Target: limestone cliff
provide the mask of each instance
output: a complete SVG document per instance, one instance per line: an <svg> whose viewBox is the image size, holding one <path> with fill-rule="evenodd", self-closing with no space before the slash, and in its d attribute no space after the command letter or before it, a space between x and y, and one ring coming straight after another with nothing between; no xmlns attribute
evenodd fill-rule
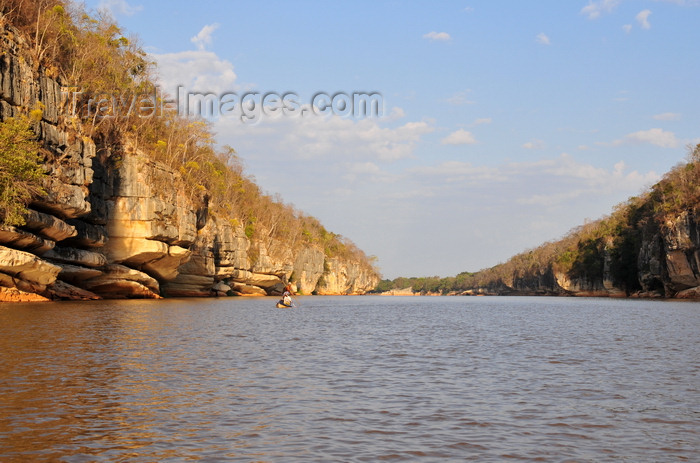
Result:
<svg viewBox="0 0 700 463"><path fill-rule="evenodd" d="M176 296L273 295L281 292L286 281L291 280L302 293L355 294L371 290L378 281L374 270L351 260L329 259L321 248L313 245L302 246L271 239L251 240L232 217L221 217L212 213L206 202L197 203L188 198L178 173L150 159L128 140L95 140L81 132L80 124L66 115L67 95L61 93L61 83L33 63L20 34L6 24L0 32L0 121L40 107L42 116L34 128L44 147L44 162L47 172L44 188L47 194L33 201L25 226L17 227L0 224L0 300L46 300Z"/></svg>
<svg viewBox="0 0 700 463"><path fill-rule="evenodd" d="M700 229L697 216L688 210L679 214L670 216L660 225L649 221L639 232L640 238L630 252L634 261L620 262L620 256L614 255L610 237L606 238L592 246L587 257L591 265L583 271L565 271L555 264L549 264L540 269L513 272L512 278L494 280L482 286L468 290L465 294L532 295L567 295L601 297L651 297L700 298ZM624 272L629 273L632 284L614 277L613 273L620 273L619 267L625 265ZM618 272L611 271L614 265L618 266Z"/></svg>

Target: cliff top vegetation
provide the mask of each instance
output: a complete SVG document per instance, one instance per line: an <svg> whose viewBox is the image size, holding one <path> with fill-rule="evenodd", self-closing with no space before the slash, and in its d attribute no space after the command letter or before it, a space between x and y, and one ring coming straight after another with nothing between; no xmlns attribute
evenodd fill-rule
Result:
<svg viewBox="0 0 700 463"><path fill-rule="evenodd" d="M293 250L308 245L320 246L329 257L339 256L354 260L373 270L372 261L351 240L326 230L318 220L283 202L281 198L264 193L244 170L242 160L232 147L218 147L211 126L206 120L180 116L176 108L168 108L158 117L146 117L137 110L113 118L116 107L105 107L88 114L76 114L65 110L59 123L74 128L95 140L100 157L117 161L123 152L125 139L137 150L179 173L183 188L195 204L204 205L210 212L241 226L248 237L263 240L277 239L291 244ZM35 72L54 78L65 86L76 86L71 98L64 98L63 104L81 107L101 92L124 97L155 93L157 69L134 36L127 36L113 19L103 12L92 14L79 4L65 0L0 0L0 27L11 26L23 37ZM21 205L27 202L27 195L15 195L12 201ZM26 108L38 111L42 108ZM6 214L6 222L12 216Z"/></svg>
<svg viewBox="0 0 700 463"><path fill-rule="evenodd" d="M504 285L511 286L514 280L525 275L543 274L550 269L566 274L573 279L601 273L603 265L600 249L605 248L612 255L610 273L615 284L630 293L640 289L637 277L637 253L644 230L653 227L663 230L668 219L686 213L700 215L700 144L689 147L687 159L674 167L648 190L616 206L611 214L573 229L561 239L546 242L536 248L517 254L505 262L476 272L463 272L454 277L400 277L393 280L381 280L374 292L411 288L415 293L456 293L483 288L497 288Z"/></svg>

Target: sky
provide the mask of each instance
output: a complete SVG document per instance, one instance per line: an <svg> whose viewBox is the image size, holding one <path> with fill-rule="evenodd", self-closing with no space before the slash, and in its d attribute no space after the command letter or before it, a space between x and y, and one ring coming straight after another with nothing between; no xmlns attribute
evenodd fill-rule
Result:
<svg viewBox="0 0 700 463"><path fill-rule="evenodd" d="M566 235L572 228L610 213L613 207L653 185L665 172L686 158L688 145L700 143L700 55L700 0L472 0L433 2L411 1L207 1L87 0L86 7L108 9L127 34L135 34L157 65L162 90L185 101L189 93L210 93L220 111L209 115L219 144L232 146L262 189L320 220L327 229L350 239L368 255L373 255L384 277L449 276L490 267L518 253ZM353 103L353 95L374 95L375 112Z"/></svg>

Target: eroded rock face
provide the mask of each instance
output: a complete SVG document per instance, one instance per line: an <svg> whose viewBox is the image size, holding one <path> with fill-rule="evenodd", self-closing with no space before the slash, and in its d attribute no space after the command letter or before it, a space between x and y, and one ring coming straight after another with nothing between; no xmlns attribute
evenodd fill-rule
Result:
<svg viewBox="0 0 700 463"><path fill-rule="evenodd" d="M299 290L306 294L313 293L324 280L323 293L352 294L371 288L375 282L363 269L339 261L327 262L322 250L312 247L292 249L289 244L272 238L252 242L234 218L217 216L209 211L207 199L198 203L188 196L178 174L139 151L129 140L96 141L84 135L66 110L70 98L62 93L60 84L32 62L31 54L18 32L8 25L1 25L0 43L4 52L0 57L0 121L41 108L41 120L35 123L35 131L42 142L47 174L44 185L46 195L34 199L24 225L18 228L0 224L0 300L93 299L127 297L159 297L161 293L173 296L250 295L280 294L291 276Z"/></svg>
<svg viewBox="0 0 700 463"><path fill-rule="evenodd" d="M42 255L56 246L54 241L42 238L32 233L8 225L0 224L0 243L38 255Z"/></svg>
<svg viewBox="0 0 700 463"><path fill-rule="evenodd" d="M665 260L668 277L667 288L673 293L686 290L700 286L700 232L696 219L692 214L685 212L673 220L666 221L662 234L665 250Z"/></svg>
<svg viewBox="0 0 700 463"><path fill-rule="evenodd" d="M26 218L26 222L23 227L54 241L61 241L73 237L77 235L77 231L75 227L53 216L36 211L30 209Z"/></svg>
<svg viewBox="0 0 700 463"><path fill-rule="evenodd" d="M100 275L82 282L82 287L107 299L136 298L160 298L160 289L158 281L146 274L122 265L116 264L109 264L102 269L103 273Z"/></svg>
<svg viewBox="0 0 700 463"><path fill-rule="evenodd" d="M325 263L327 269L317 287L315 292L318 294L362 294L376 287L378 282L378 278L369 272L361 268L357 263L351 262L349 263L337 258L326 258Z"/></svg>
<svg viewBox="0 0 700 463"><path fill-rule="evenodd" d="M31 283L36 283L40 285L49 285L55 281L61 269L59 266L50 263L28 252L8 248L4 246L0 246L0 272Z"/></svg>
<svg viewBox="0 0 700 463"><path fill-rule="evenodd" d="M310 294L314 292L321 276L323 275L325 256L323 250L312 247L306 247L299 251L294 262L293 270L294 280L297 285L298 291L304 294Z"/></svg>

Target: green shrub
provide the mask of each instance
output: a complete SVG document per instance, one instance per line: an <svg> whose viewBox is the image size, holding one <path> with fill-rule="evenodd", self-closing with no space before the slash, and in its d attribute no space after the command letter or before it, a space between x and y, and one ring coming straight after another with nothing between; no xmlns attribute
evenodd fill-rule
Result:
<svg viewBox="0 0 700 463"><path fill-rule="evenodd" d="M45 175L39 154L40 146L31 128L31 122L26 116L16 118L9 118L0 123L0 219L4 223L10 225L23 225L25 221L26 207L34 195L43 194L41 186L43 176Z"/></svg>

